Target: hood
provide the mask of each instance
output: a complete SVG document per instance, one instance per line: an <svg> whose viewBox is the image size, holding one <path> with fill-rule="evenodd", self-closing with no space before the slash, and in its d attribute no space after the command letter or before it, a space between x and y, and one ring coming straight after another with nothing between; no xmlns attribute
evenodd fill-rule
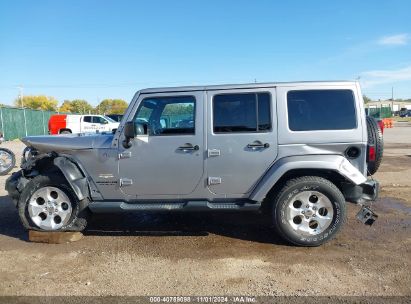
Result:
<svg viewBox="0 0 411 304"><path fill-rule="evenodd" d="M24 137L22 141L26 146L34 148L40 152L52 152L50 151L59 152L77 150L93 149L110 148L112 142L113 136L112 134L103 134L99 135L93 134L92 135L86 134L71 134L67 135L57 135L35 136Z"/></svg>

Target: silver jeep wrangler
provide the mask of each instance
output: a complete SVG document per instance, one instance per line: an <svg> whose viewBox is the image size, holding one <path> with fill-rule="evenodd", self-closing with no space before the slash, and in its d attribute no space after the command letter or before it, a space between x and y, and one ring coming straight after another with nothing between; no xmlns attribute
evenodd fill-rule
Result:
<svg viewBox="0 0 411 304"><path fill-rule="evenodd" d="M382 134L376 122L365 114L360 86L355 82L295 82L144 89L136 93L118 129L111 134L82 134L26 137L22 140L27 146L20 172L15 173L7 180L6 189L18 209L22 224L28 229L43 230L78 231L85 229L90 213L103 213L138 211L258 211L270 212L276 232L286 241L303 246L318 246L334 237L345 220L346 201L359 204L362 208L357 217L370 225L376 217L368 205L378 197L378 183L366 176L378 169L382 154Z"/></svg>

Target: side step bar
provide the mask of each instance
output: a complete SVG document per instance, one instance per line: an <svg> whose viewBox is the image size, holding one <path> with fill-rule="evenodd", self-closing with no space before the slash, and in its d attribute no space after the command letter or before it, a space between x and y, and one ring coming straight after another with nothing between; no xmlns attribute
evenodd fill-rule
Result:
<svg viewBox="0 0 411 304"><path fill-rule="evenodd" d="M237 202L220 202L198 201L176 202L137 202L129 203L118 201L96 201L89 204L90 210L94 213L109 213L135 211L210 211L217 210L224 211L222 210L233 211L258 211L261 206L258 202L245 201Z"/></svg>

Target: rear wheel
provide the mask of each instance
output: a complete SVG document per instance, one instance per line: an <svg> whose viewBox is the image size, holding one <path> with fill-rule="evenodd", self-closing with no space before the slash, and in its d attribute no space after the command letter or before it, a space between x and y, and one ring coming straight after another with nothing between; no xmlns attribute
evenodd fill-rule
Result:
<svg viewBox="0 0 411 304"><path fill-rule="evenodd" d="M14 153L8 149L4 148L0 148L0 175L5 175L9 173L15 166L16 161Z"/></svg>
<svg viewBox="0 0 411 304"><path fill-rule="evenodd" d="M26 229L49 231L82 231L86 227L89 212L87 206L87 200L79 201L63 176L56 174L49 176L37 176L30 181L25 187L20 197L18 205L19 213L21 221Z"/></svg>
<svg viewBox="0 0 411 304"><path fill-rule="evenodd" d="M345 200L339 189L332 183L324 178L313 176L306 176L289 180L281 190L274 201L273 214L274 227L279 235L285 240L293 244L301 246L318 246L333 238L342 226L345 215Z"/></svg>
<svg viewBox="0 0 411 304"><path fill-rule="evenodd" d="M69 130L64 130L60 131L60 134L69 134L73 133Z"/></svg>

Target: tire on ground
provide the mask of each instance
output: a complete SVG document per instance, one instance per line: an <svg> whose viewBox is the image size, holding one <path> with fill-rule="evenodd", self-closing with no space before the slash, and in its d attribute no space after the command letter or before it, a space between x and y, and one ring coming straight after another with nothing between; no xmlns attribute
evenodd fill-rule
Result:
<svg viewBox="0 0 411 304"><path fill-rule="evenodd" d="M11 159L11 163L9 167L4 170L5 171L0 170L0 175L6 175L15 167L16 161L15 155L11 150L4 148L0 148L0 150L9 155Z"/></svg>
<svg viewBox="0 0 411 304"><path fill-rule="evenodd" d="M58 173L53 173L49 175L39 175L30 180L30 181L25 187L20 196L18 204L18 211L21 222L26 229L33 230L43 231L45 230L40 228L31 220L28 210L28 206L30 199L35 192L39 189L47 186L59 188L61 190L67 195L70 200L72 211L71 215L67 223L55 231L81 231L85 229L87 225L87 221L90 215L90 212L88 208L88 199L78 200L75 194L64 177Z"/></svg>
<svg viewBox="0 0 411 304"><path fill-rule="evenodd" d="M383 135L380 128L377 123L376 119L370 116L367 116L366 119L367 124L368 142L369 145L373 145L375 149L375 161L369 161L367 164L367 174L372 175L376 173L381 163L383 155L383 149L384 145L383 140Z"/></svg>
<svg viewBox="0 0 411 304"><path fill-rule="evenodd" d="M311 247L318 246L330 240L335 236L342 226L345 220L345 211L346 205L344 196L338 188L331 182L324 178L316 176L303 176L288 181L278 194L274 200L273 211L273 221L275 230L280 237L286 241L295 245ZM333 210L333 217L328 227L320 233L307 236L296 232L288 221L286 215L286 209L296 196L300 193L305 191L315 191L320 193L327 197L331 203Z"/></svg>

